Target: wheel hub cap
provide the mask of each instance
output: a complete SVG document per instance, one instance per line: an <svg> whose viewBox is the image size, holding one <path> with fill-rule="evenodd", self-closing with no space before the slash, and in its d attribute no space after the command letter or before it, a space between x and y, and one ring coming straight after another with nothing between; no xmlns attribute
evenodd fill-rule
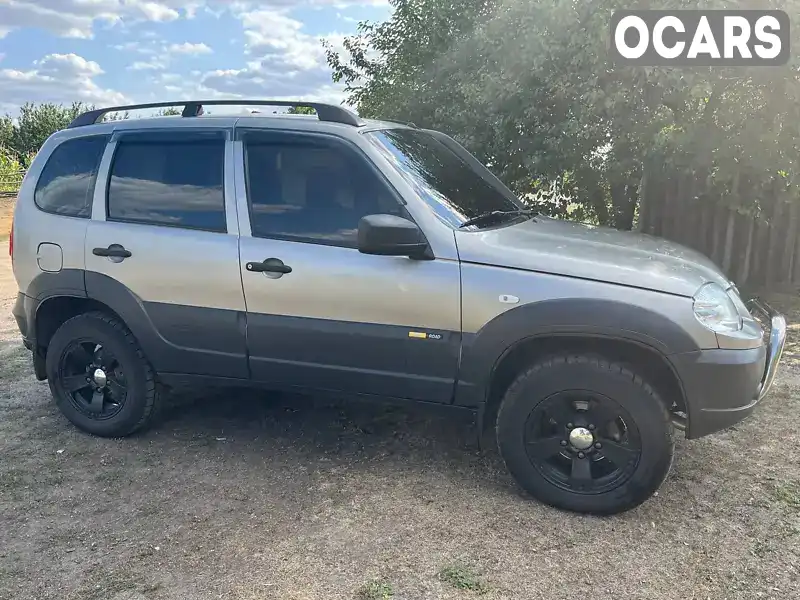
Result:
<svg viewBox="0 0 800 600"><path fill-rule="evenodd" d="M107 383L108 379L106 374L104 370L100 368L96 368L93 374L93 379L95 384L99 387L105 387Z"/></svg>
<svg viewBox="0 0 800 600"><path fill-rule="evenodd" d="M594 437L590 430L583 427L577 427L572 429L569 435L569 443L575 448L579 450L585 450L591 447L594 442Z"/></svg>

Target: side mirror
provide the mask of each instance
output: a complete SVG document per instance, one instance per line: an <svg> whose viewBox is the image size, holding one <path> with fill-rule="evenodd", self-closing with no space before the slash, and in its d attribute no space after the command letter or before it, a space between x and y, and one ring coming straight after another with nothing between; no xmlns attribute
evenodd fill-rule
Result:
<svg viewBox="0 0 800 600"><path fill-rule="evenodd" d="M391 256L407 256L418 259L431 258L427 241L418 226L409 220L398 216L387 214L374 214L365 216L360 220L358 228L358 248L361 253L368 254Z"/></svg>

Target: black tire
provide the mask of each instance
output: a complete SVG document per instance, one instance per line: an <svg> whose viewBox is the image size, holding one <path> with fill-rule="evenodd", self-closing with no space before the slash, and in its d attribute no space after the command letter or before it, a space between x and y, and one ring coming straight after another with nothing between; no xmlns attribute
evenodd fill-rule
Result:
<svg viewBox="0 0 800 600"><path fill-rule="evenodd" d="M57 405L64 415L81 430L101 437L123 437L143 429L152 424L158 414L161 403L161 396L157 388L154 371L146 359L136 340L124 324L117 319L102 312L92 312L76 316L63 323L53 336L48 347L46 359L46 368L50 389ZM90 414L83 410L66 389L63 362L68 351L77 344L95 344L105 347L115 358L115 363L124 374L126 391L123 401L119 402L113 415L108 417Z"/></svg>
<svg viewBox="0 0 800 600"><path fill-rule="evenodd" d="M515 480L527 491L546 504L566 510L601 515L620 513L635 507L651 497L661 485L670 471L674 453L673 429L669 413L655 389L629 367L593 356L560 355L544 359L522 372L508 388L499 409L496 424L497 441L500 453ZM601 403L610 402L619 406L623 427L630 427L630 440L619 443L620 437L608 438L605 453L622 446L626 453L620 463L617 487L611 474L606 477L611 481L605 486L583 485L584 479L575 479L578 449L572 445L572 438L564 434L568 440L550 442L563 431L545 408L553 404L558 411L557 398L568 398L566 407L575 406L571 394L589 393ZM588 467L591 476L600 469L610 472L617 464L611 457L602 456L603 450L595 450L594 439L603 448L598 429L583 459L591 452L596 452ZM549 436L531 434L529 426L541 431L549 426ZM620 432L619 420L610 420L612 431ZM559 479L562 465L566 474L564 483ZM635 449L638 453L636 460L629 458ZM545 460L540 457L551 452L553 457ZM606 416L611 413L603 408L597 408ZM544 411L545 419L536 418ZM580 408L588 406L578 402Z"/></svg>

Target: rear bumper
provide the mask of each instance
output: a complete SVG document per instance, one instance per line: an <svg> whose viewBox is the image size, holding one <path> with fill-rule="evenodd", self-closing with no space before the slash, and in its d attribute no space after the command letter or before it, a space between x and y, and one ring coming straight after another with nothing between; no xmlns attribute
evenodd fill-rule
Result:
<svg viewBox="0 0 800 600"><path fill-rule="evenodd" d="M748 417L766 396L772 387L786 339L786 319L763 301L751 301L749 308L765 329L765 343L759 347L745 350L723 349L704 350L673 356L675 366L684 386L689 412L686 438L698 438L727 428Z"/></svg>
<svg viewBox="0 0 800 600"><path fill-rule="evenodd" d="M12 309L12 313L22 336L24 344L29 350L33 348L35 343L34 336L33 327L36 304L36 300L25 295L20 292Z"/></svg>

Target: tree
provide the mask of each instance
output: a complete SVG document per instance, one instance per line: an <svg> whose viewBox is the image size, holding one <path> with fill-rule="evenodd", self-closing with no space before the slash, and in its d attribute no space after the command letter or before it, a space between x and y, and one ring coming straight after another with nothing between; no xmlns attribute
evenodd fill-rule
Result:
<svg viewBox="0 0 800 600"><path fill-rule="evenodd" d="M44 103L37 105L28 102L20 108L20 113L15 122L12 122L9 147L19 156L26 156L37 152L46 139L56 131L66 128L73 119L83 112L95 108L80 102L76 102L67 107L62 105L50 103Z"/></svg>
<svg viewBox="0 0 800 600"><path fill-rule="evenodd" d="M640 183L647 165L657 165L666 185L688 176L692 187L744 202L754 202L737 192L744 172L751 188L773 185L779 169L793 183L800 182L800 155L797 151L800 89L796 57L788 67L768 69L619 67L610 61L608 50L610 16L616 9L646 7L649 2L609 0L543 0L535 3L512 0L390 0L395 10L387 23L360 23L357 35L346 38L342 54L325 44L334 80L345 84L349 101L362 115L406 121L451 132L520 195L545 212L587 218L629 229L635 218ZM710 0L702 3L685 0L664 0L659 8L730 8L728 0ZM785 0L782 7L791 14L800 14L799 0Z"/></svg>
<svg viewBox="0 0 800 600"><path fill-rule="evenodd" d="M160 109L153 115L156 116L178 116L182 114L182 111L174 107L170 107L166 108Z"/></svg>
<svg viewBox="0 0 800 600"><path fill-rule="evenodd" d="M122 113L116 112L111 112L104 115L103 120L105 122L111 122L116 121L127 120L131 117L129 111L126 111Z"/></svg>
<svg viewBox="0 0 800 600"><path fill-rule="evenodd" d="M314 108L306 106L294 106L287 109L287 114L315 115L317 114Z"/></svg>
<svg viewBox="0 0 800 600"><path fill-rule="evenodd" d="M13 122L10 116L6 116L0 117L0 148L10 148L14 129Z"/></svg>

